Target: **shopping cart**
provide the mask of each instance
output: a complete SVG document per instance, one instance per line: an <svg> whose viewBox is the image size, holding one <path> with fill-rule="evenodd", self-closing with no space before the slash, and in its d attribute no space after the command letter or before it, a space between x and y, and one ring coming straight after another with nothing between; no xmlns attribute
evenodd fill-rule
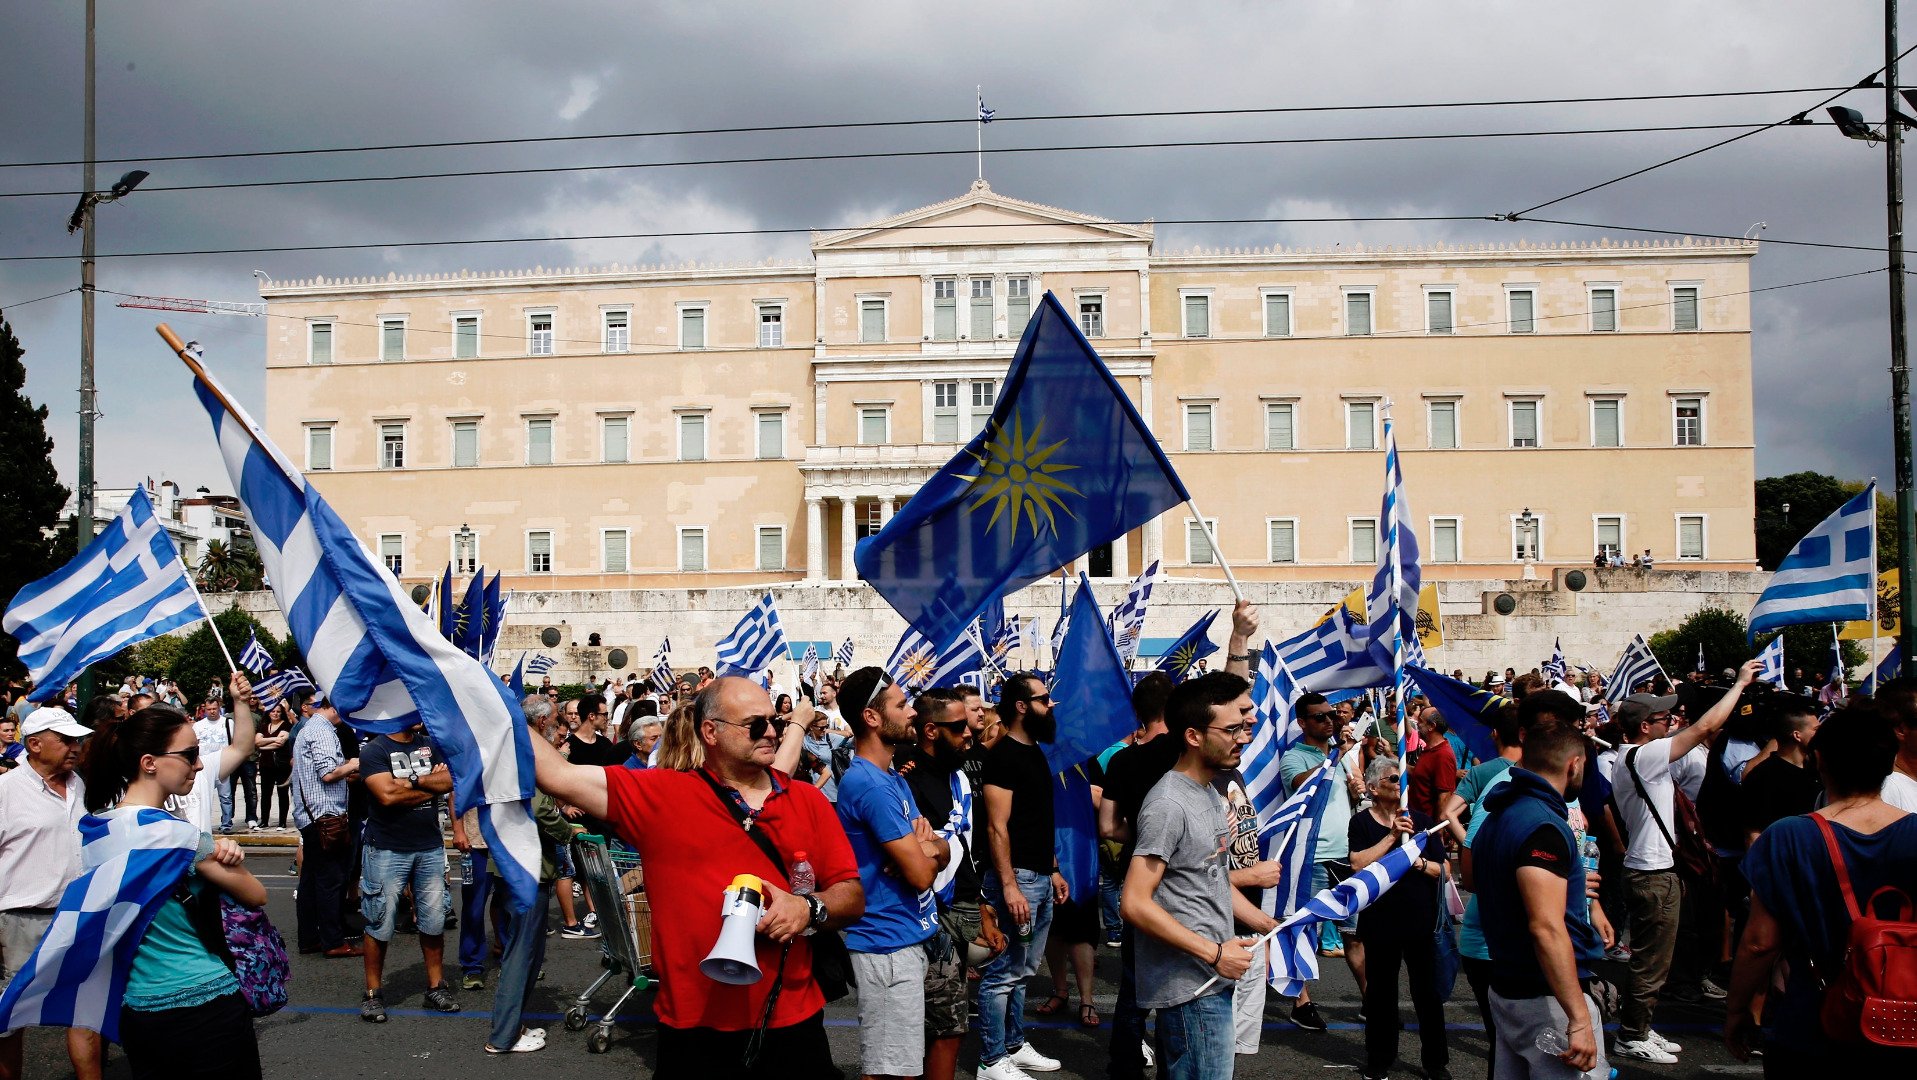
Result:
<svg viewBox="0 0 1917 1080"><path fill-rule="evenodd" d="M577 997L564 1016L565 1028L575 1032L595 1023L596 1027L587 1037L588 1052L603 1053L610 1049L613 1020L634 992L649 989L657 979L651 968L651 919L639 860L636 853L601 836L583 833L573 840L574 865L598 914L601 936L603 973ZM594 997L604 986L617 979L624 989L616 1002L595 1021L588 1014Z"/></svg>

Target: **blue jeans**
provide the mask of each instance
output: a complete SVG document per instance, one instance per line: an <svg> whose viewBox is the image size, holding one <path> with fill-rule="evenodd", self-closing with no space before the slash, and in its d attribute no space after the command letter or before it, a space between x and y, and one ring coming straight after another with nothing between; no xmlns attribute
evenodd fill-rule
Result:
<svg viewBox="0 0 1917 1080"><path fill-rule="evenodd" d="M1207 994L1185 1004L1157 1010L1157 1069L1160 1080L1229 1080L1233 1076L1235 1044L1231 987L1222 992Z"/></svg>
<svg viewBox="0 0 1917 1080"><path fill-rule="evenodd" d="M495 881L488 872L489 859L487 850L474 848L470 853L473 864L473 884L462 886L459 961L463 974L482 975L487 965L487 928L489 916L502 950L504 946L507 920L504 910L504 886Z"/></svg>
<svg viewBox="0 0 1917 1080"><path fill-rule="evenodd" d="M987 874L982 883L983 900L994 905L1008 941L1008 949L983 969L979 989L979 1028L981 1040L981 1066L989 1066L1025 1045L1022 1019L1026 981L1037 972L1053 915L1053 894L1050 876L1023 869L1016 869L1016 885L1031 907L1032 940L1026 944L1018 941L1017 927L1006 912L1003 887L995 872Z"/></svg>
<svg viewBox="0 0 1917 1080"><path fill-rule="evenodd" d="M445 881L445 854L439 847L423 852L392 852L368 844L362 850L361 914L366 924L364 934L382 942L389 942L393 935L401 892L410 884L418 932L423 937L442 936L446 917L451 912L452 900Z"/></svg>
<svg viewBox="0 0 1917 1080"><path fill-rule="evenodd" d="M542 967L546 949L545 923L553 891L551 883L541 883L534 901L527 911L510 915L505 931L504 946L492 1010L493 1024L487 1044L502 1050L510 1049L518 1040L525 1007L529 1004L538 970ZM494 888L504 888L502 881Z"/></svg>
<svg viewBox="0 0 1917 1080"><path fill-rule="evenodd" d="M1119 940L1122 927L1120 912L1120 901L1122 885L1122 874L1115 874L1109 870L1101 870L1099 884L1099 897L1102 929L1107 942Z"/></svg>

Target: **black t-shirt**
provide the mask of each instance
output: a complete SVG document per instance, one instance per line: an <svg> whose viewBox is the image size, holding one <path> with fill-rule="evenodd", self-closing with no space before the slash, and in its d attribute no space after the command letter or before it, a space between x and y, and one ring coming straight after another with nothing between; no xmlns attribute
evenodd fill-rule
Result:
<svg viewBox="0 0 1917 1080"><path fill-rule="evenodd" d="M1176 739L1168 731L1145 743L1121 749L1110 758L1104 772L1103 797L1113 802L1115 815L1120 822L1135 826L1147 793L1176 763L1182 752ZM1133 845L1128 841L1121 850L1121 866L1129 866Z"/></svg>
<svg viewBox="0 0 1917 1080"><path fill-rule="evenodd" d="M1396 942L1431 941L1436 923L1438 879L1412 870L1359 914L1359 938L1364 941L1389 940ZM1379 822L1369 809L1353 812L1348 831L1349 846L1354 854L1378 844L1391 830ZM1423 851L1425 859L1436 861L1444 859L1444 845L1436 835L1425 837ZM1413 825L1420 830L1433 826L1432 819L1415 810L1410 810Z"/></svg>
<svg viewBox="0 0 1917 1080"><path fill-rule="evenodd" d="M362 775L348 779L348 818L355 826L367 820L370 799L366 791ZM362 741L358 732L346 723L333 724L333 730L339 742L343 761L360 758ZM357 827L353 831L357 836Z"/></svg>
<svg viewBox="0 0 1917 1080"><path fill-rule="evenodd" d="M976 743L967 751L962 766L976 799L983 789L984 763L990 749ZM977 823L976 836L981 846L985 843L984 820L982 806L975 813L975 819ZM986 860L980 859L980 866L984 865Z"/></svg>
<svg viewBox="0 0 1917 1080"><path fill-rule="evenodd" d="M1012 867L1050 875L1055 861L1053 798L1054 783L1043 751L1039 746L1022 743L1008 735L998 740L988 752L983 771L983 785L1009 790L1014 798L1007 826ZM981 860L989 866L990 855L982 851ZM981 797L979 819L985 820Z"/></svg>
<svg viewBox="0 0 1917 1080"><path fill-rule="evenodd" d="M1560 831L1548 824L1539 826L1527 839L1516 863L1517 868L1534 867L1546 870L1568 882L1572 856Z"/></svg>
<svg viewBox="0 0 1917 1080"><path fill-rule="evenodd" d="M1747 826L1760 833L1779 819L1812 812L1822 791L1820 779L1814 769L1795 765L1781 757L1773 755L1751 769L1743 782Z"/></svg>
<svg viewBox="0 0 1917 1080"><path fill-rule="evenodd" d="M602 735L589 744L574 734L568 736L569 759L572 764L603 766L622 765L632 753L629 749L622 750L620 744Z"/></svg>
<svg viewBox="0 0 1917 1080"><path fill-rule="evenodd" d="M901 768L909 761L915 765L905 777L919 810L936 832L949 821L953 806L951 778L954 772L945 769L915 747L900 747L894 764ZM979 899L979 871L975 847L984 845L983 806L975 792L972 802L973 829L969 849L962 836L955 836L952 846L952 858L960 861L954 878L954 902L973 903Z"/></svg>
<svg viewBox="0 0 1917 1080"><path fill-rule="evenodd" d="M388 806L375 799L369 799L365 841L368 845L395 852L414 853L433 850L442 846L436 798L411 806ZM408 778L422 779L437 765L437 757L429 740L417 735L408 742L401 742L388 735L379 735L365 742L360 751L360 775L365 779L377 774L390 774L406 788Z"/></svg>

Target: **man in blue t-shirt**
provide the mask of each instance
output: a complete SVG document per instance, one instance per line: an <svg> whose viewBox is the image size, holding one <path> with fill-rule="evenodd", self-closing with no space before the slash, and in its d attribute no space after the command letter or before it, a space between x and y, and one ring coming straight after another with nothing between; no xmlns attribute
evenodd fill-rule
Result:
<svg viewBox="0 0 1917 1080"><path fill-rule="evenodd" d="M857 861L867 903L863 917L844 931L859 992L862 1074L867 1077L917 1077L925 1069L925 988L929 961L922 944L938 931L933 885L950 858L949 848L919 812L910 788L893 766L896 747L915 742L914 715L904 692L877 667L866 667L850 674L840 688L839 701L855 733L856 756L838 784L837 810Z"/></svg>
<svg viewBox="0 0 1917 1080"><path fill-rule="evenodd" d="M359 773L371 798L362 851L361 913L366 923L364 934L366 991L361 1008L362 1020L383 1024L387 1019L382 987L384 954L393 934L402 891L410 887L428 985L424 1003L436 1011L454 1013L461 1009L443 975L444 925L452 903L446 884L446 862L436 800L452 791L452 776L419 727L368 739L361 747Z"/></svg>

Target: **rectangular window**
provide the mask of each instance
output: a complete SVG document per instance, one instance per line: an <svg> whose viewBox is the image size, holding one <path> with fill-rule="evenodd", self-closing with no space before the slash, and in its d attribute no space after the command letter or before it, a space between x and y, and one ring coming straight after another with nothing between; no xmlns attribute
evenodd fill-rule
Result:
<svg viewBox="0 0 1917 1080"><path fill-rule="evenodd" d="M940 382L932 384L933 426L933 442L958 442L960 426L958 405L959 384L955 382Z"/></svg>
<svg viewBox="0 0 1917 1080"><path fill-rule="evenodd" d="M1594 399L1591 404L1592 414L1592 446L1603 448L1613 448L1621 446L1621 423L1622 401L1617 399Z"/></svg>
<svg viewBox="0 0 1917 1080"><path fill-rule="evenodd" d="M1596 553L1608 559L1622 554L1624 537L1623 518L1618 516L1601 516L1594 519L1595 548Z"/></svg>
<svg viewBox="0 0 1917 1080"><path fill-rule="evenodd" d="M1296 547L1296 521L1291 519L1269 521L1268 526L1268 538L1269 560L1274 563L1293 563L1297 562Z"/></svg>
<svg viewBox="0 0 1917 1080"><path fill-rule="evenodd" d="M406 452L406 433L404 424L381 424L381 468L390 469L405 468Z"/></svg>
<svg viewBox="0 0 1917 1080"><path fill-rule="evenodd" d="M1678 331L1694 331L1699 329L1699 290L1695 286L1675 287L1672 291L1673 315L1673 330Z"/></svg>
<svg viewBox="0 0 1917 1080"><path fill-rule="evenodd" d="M1184 338L1204 338L1210 336L1210 324L1209 295L1187 295L1182 298Z"/></svg>
<svg viewBox="0 0 1917 1080"><path fill-rule="evenodd" d="M974 434L983 429L990 418L996 403L997 383L989 380L973 381L970 386L971 413L968 433Z"/></svg>
<svg viewBox="0 0 1917 1080"><path fill-rule="evenodd" d="M1345 336L1367 336L1373 333L1372 306L1372 294L1365 292L1347 292L1345 296Z"/></svg>
<svg viewBox="0 0 1917 1080"><path fill-rule="evenodd" d="M625 463L629 461L630 445L630 418L623 416L602 418L602 461L610 463Z"/></svg>
<svg viewBox="0 0 1917 1080"><path fill-rule="evenodd" d="M476 534L469 532L463 534L455 533L453 537L453 564L455 573L464 574L475 573L478 565L478 538Z"/></svg>
<svg viewBox="0 0 1917 1080"><path fill-rule="evenodd" d="M756 531L757 541L757 568L762 571L779 571L785 569L785 551L784 528L780 526L759 526Z"/></svg>
<svg viewBox="0 0 1917 1080"><path fill-rule="evenodd" d="M1678 540L1678 559L1683 560L1701 560L1705 558L1705 518L1701 515L1680 515L1677 520Z"/></svg>
<svg viewBox="0 0 1917 1080"><path fill-rule="evenodd" d="M605 573L628 573L629 560L628 531L624 529L607 529L602 532L602 566Z"/></svg>
<svg viewBox="0 0 1917 1080"><path fill-rule="evenodd" d="M1295 449L1295 407L1292 403L1268 403L1266 407L1266 449L1271 450L1288 450Z"/></svg>
<svg viewBox="0 0 1917 1080"><path fill-rule="evenodd" d="M331 364L333 360L333 324L326 322L309 323L309 364Z"/></svg>
<svg viewBox="0 0 1917 1080"><path fill-rule="evenodd" d="M1078 314L1081 331L1086 338L1099 338L1104 336L1104 299L1102 295L1080 297L1078 301Z"/></svg>
<svg viewBox="0 0 1917 1080"><path fill-rule="evenodd" d="M679 531L680 562L679 570L689 572L704 572L707 568L706 531L703 527L681 527Z"/></svg>
<svg viewBox="0 0 1917 1080"><path fill-rule="evenodd" d="M954 341L957 336L956 278L935 278L932 283L933 291L933 339L940 341Z"/></svg>
<svg viewBox="0 0 1917 1080"><path fill-rule="evenodd" d="M1292 335L1291 304L1291 295L1284 293L1269 293L1264 296L1264 334L1269 337L1285 337Z"/></svg>
<svg viewBox="0 0 1917 1080"><path fill-rule="evenodd" d="M1591 289L1589 293L1590 303L1591 331L1596 332L1615 332L1617 328L1617 289L1609 287Z"/></svg>
<svg viewBox="0 0 1917 1080"><path fill-rule="evenodd" d="M1460 526L1459 519L1452 517L1432 518L1431 527L1431 561L1450 563L1460 561Z"/></svg>
<svg viewBox="0 0 1917 1080"><path fill-rule="evenodd" d="M381 328L381 361L396 361L405 359L405 336L406 324L403 319L382 319L380 324Z"/></svg>
<svg viewBox="0 0 1917 1080"><path fill-rule="evenodd" d="M1535 447L1539 445L1538 426L1538 401L1513 401L1509 403L1511 435L1511 446L1516 447Z"/></svg>
<svg viewBox="0 0 1917 1080"><path fill-rule="evenodd" d="M553 569L553 541L552 532L545 530L536 530L527 532L528 571L532 573L551 573Z"/></svg>
<svg viewBox="0 0 1917 1080"><path fill-rule="evenodd" d="M706 347L706 310L702 307L689 307L680 309L679 316L681 349L690 350L702 349Z"/></svg>
<svg viewBox="0 0 1917 1080"><path fill-rule="evenodd" d="M528 354L533 355L551 355L554 350L554 316L550 313L528 314Z"/></svg>
<svg viewBox="0 0 1917 1080"><path fill-rule="evenodd" d="M759 324L758 333L758 343L760 348L778 348L783 346L783 307L776 305L761 305L758 309Z"/></svg>
<svg viewBox="0 0 1917 1080"><path fill-rule="evenodd" d="M889 409L882 407L869 407L859 409L859 445L886 445L889 441Z"/></svg>
<svg viewBox="0 0 1917 1080"><path fill-rule="evenodd" d="M1426 293L1426 302L1427 332L1431 334L1441 334L1446 335L1454 333L1455 327L1453 307L1454 303L1454 294L1450 291L1433 290Z"/></svg>
<svg viewBox="0 0 1917 1080"><path fill-rule="evenodd" d="M861 540L877 534L882 526L881 518L882 508L877 500L859 501L855 500L855 540Z"/></svg>
<svg viewBox="0 0 1917 1080"><path fill-rule="evenodd" d="M698 461L706 459L706 415L697 413L683 414L678 417L679 441L679 461Z"/></svg>
<svg viewBox="0 0 1917 1080"><path fill-rule="evenodd" d="M457 359L474 358L479 355L480 321L478 316L459 316L454 318L453 356Z"/></svg>
<svg viewBox="0 0 1917 1080"><path fill-rule="evenodd" d="M761 459L782 459L785 455L784 414L777 412L761 412L755 414L756 440L756 456Z"/></svg>
<svg viewBox="0 0 1917 1080"><path fill-rule="evenodd" d="M321 471L333 469L333 427L329 425L315 425L307 427L307 457L306 468L310 471Z"/></svg>
<svg viewBox="0 0 1917 1080"><path fill-rule="evenodd" d="M453 448L453 466L462 468L475 467L479 464L478 421L457 421L452 424Z"/></svg>
<svg viewBox="0 0 1917 1080"><path fill-rule="evenodd" d="M390 573L397 577L404 572L404 537L399 534L382 534L379 538L381 560Z"/></svg>
<svg viewBox="0 0 1917 1080"><path fill-rule="evenodd" d="M1674 398L1675 446L1700 446L1704 444L1703 411L1703 402L1701 398Z"/></svg>
<svg viewBox="0 0 1917 1080"><path fill-rule="evenodd" d="M610 353L625 353L630 351L631 342L630 331L630 312L626 310L609 310L603 313L603 328L602 343L603 351Z"/></svg>
<svg viewBox="0 0 1917 1080"><path fill-rule="evenodd" d="M886 314L886 302L882 299L861 299L860 304L860 342L865 343L884 343L887 339Z"/></svg>
<svg viewBox="0 0 1917 1080"><path fill-rule="evenodd" d="M1184 449L1188 451L1209 451L1214 449L1213 434L1213 405L1189 403L1184 406L1185 422L1185 432Z"/></svg>
<svg viewBox="0 0 1917 1080"><path fill-rule="evenodd" d="M1007 277L1007 329L1010 336L1021 337L1030 317L1031 307L1030 278L1022 276Z"/></svg>
<svg viewBox="0 0 1917 1080"><path fill-rule="evenodd" d="M1377 405L1373 402L1347 402L1346 406L1347 420L1347 448L1359 450L1375 450L1378 444L1375 417Z"/></svg>
<svg viewBox="0 0 1917 1080"><path fill-rule="evenodd" d="M1198 520L1187 519L1187 561L1189 565L1212 565L1216 563L1216 558L1205 529L1205 524L1209 524L1214 530L1216 526L1215 520L1209 520L1203 525Z"/></svg>
<svg viewBox="0 0 1917 1080"><path fill-rule="evenodd" d="M1512 518L1512 534L1514 557L1516 561L1537 561L1540 557L1542 524L1541 519L1534 516L1528 519L1520 518Z"/></svg>
<svg viewBox="0 0 1917 1080"><path fill-rule="evenodd" d="M1427 404L1429 430L1428 446L1433 449L1455 449L1459 447L1457 416L1458 403L1454 401L1432 401Z"/></svg>
<svg viewBox="0 0 1917 1080"><path fill-rule="evenodd" d="M527 440L526 461L527 465L547 465L553 463L553 420L549 418L528 419L526 426Z"/></svg>
<svg viewBox="0 0 1917 1080"><path fill-rule="evenodd" d="M1528 289L1518 290L1514 289L1507 292L1507 329L1510 334L1530 334L1535 332L1535 291Z"/></svg>
<svg viewBox="0 0 1917 1080"><path fill-rule="evenodd" d="M994 291L992 278L970 278L969 335L970 340L988 340L992 339Z"/></svg>
<svg viewBox="0 0 1917 1080"><path fill-rule="evenodd" d="M1375 519L1353 519L1349 524L1350 550L1350 562L1357 564L1375 564L1377 560L1377 523Z"/></svg>

